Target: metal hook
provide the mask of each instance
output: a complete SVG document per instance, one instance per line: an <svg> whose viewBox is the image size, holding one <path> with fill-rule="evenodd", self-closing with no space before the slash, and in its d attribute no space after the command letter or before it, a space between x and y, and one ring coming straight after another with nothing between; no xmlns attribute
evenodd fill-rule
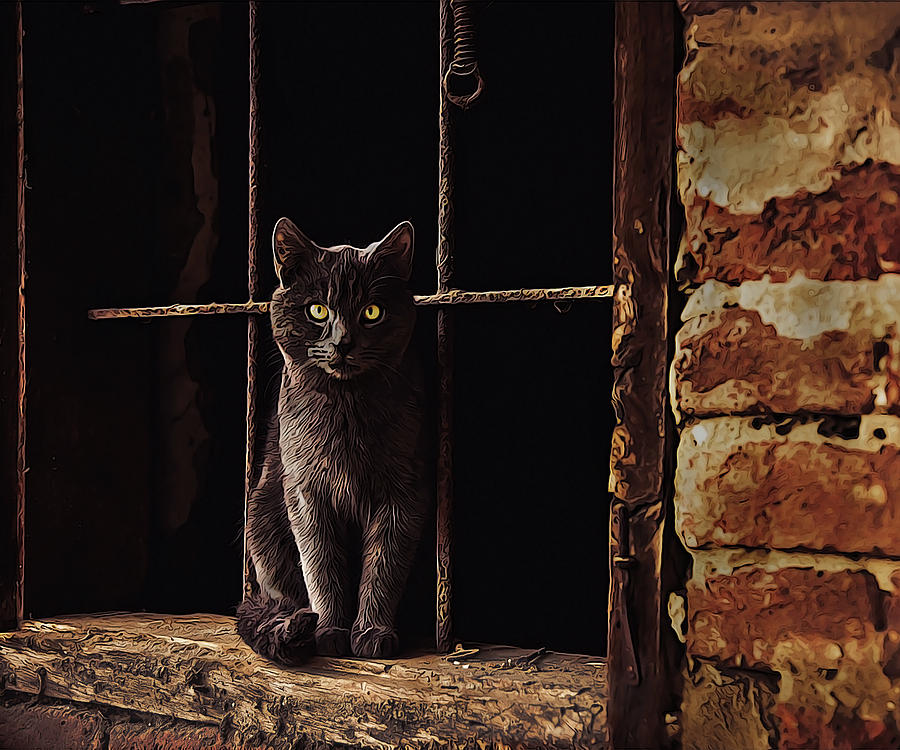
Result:
<svg viewBox="0 0 900 750"><path fill-rule="evenodd" d="M443 85L444 91L449 101L464 110L470 108L480 96L484 89L484 82L477 64L477 63L472 66L471 70L467 71L457 70L452 67L448 70L443 80ZM450 86L451 77L463 80L475 77L475 87L473 92L467 95L452 93Z"/></svg>

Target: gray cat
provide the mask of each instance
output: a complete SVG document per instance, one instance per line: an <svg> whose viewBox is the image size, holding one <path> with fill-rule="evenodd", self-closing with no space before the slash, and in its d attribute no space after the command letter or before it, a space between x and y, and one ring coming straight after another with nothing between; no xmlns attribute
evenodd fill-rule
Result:
<svg viewBox="0 0 900 750"><path fill-rule="evenodd" d="M413 299L407 286L413 254L413 227L404 221L379 242L362 249L349 246L320 247L303 235L289 219L281 218L273 231L273 248L279 284L270 306L273 336L285 360L277 409L270 419L260 477L249 499L247 538L260 590L238 607L238 633L256 652L284 664L298 664L314 649L321 654L382 658L396 654L399 643L394 620L428 508L429 488L424 479L422 377L409 345L415 322ZM357 592L352 570L361 565Z"/></svg>

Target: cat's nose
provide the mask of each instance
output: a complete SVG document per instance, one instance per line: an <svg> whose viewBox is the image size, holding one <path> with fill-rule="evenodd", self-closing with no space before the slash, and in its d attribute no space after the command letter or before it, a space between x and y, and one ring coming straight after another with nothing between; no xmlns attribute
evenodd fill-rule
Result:
<svg viewBox="0 0 900 750"><path fill-rule="evenodd" d="M343 339L335 345L335 350L340 356L345 357L350 351L352 347L352 341L349 339Z"/></svg>

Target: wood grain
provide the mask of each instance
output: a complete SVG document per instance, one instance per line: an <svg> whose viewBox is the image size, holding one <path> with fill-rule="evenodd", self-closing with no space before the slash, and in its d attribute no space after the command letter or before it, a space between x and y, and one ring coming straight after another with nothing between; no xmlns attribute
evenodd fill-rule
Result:
<svg viewBox="0 0 900 750"><path fill-rule="evenodd" d="M664 621L662 588L672 566L663 562L667 497L667 458L672 449L666 406L669 224L674 138L674 48L677 32L674 6L664 2L616 4L616 55L613 254L614 258L613 365L615 374L613 400L616 419L612 442L610 489L627 512L611 530L612 563L608 657L610 678L610 735L613 748L660 747L665 741L664 716L677 702L672 685L679 668L676 643ZM633 675L634 654L637 660L638 679Z"/></svg>
<svg viewBox="0 0 900 750"><path fill-rule="evenodd" d="M484 651L457 662L435 654L385 661L315 658L304 669L281 669L257 656L237 637L233 618L212 615L174 616L147 614L116 614L24 622L18 631L0 634L0 685L13 690L152 713L270 735L306 737L320 741L372 747L425 747L444 744L507 747L601 748L606 746L606 664L591 657L547 653L536 658L531 668L509 668L505 659L529 655L518 648Z"/></svg>

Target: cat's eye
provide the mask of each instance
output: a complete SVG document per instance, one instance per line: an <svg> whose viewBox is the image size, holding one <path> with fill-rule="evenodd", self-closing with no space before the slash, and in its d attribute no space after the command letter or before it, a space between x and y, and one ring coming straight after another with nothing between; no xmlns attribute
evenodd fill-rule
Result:
<svg viewBox="0 0 900 750"><path fill-rule="evenodd" d="M320 303L313 303L308 306L308 313L310 318L315 321L320 322L326 320L329 315L329 311L328 307Z"/></svg>
<svg viewBox="0 0 900 750"><path fill-rule="evenodd" d="M383 315L383 310L378 304L369 304L363 311L363 315L362 315L364 322L370 323L374 323L381 319Z"/></svg>

